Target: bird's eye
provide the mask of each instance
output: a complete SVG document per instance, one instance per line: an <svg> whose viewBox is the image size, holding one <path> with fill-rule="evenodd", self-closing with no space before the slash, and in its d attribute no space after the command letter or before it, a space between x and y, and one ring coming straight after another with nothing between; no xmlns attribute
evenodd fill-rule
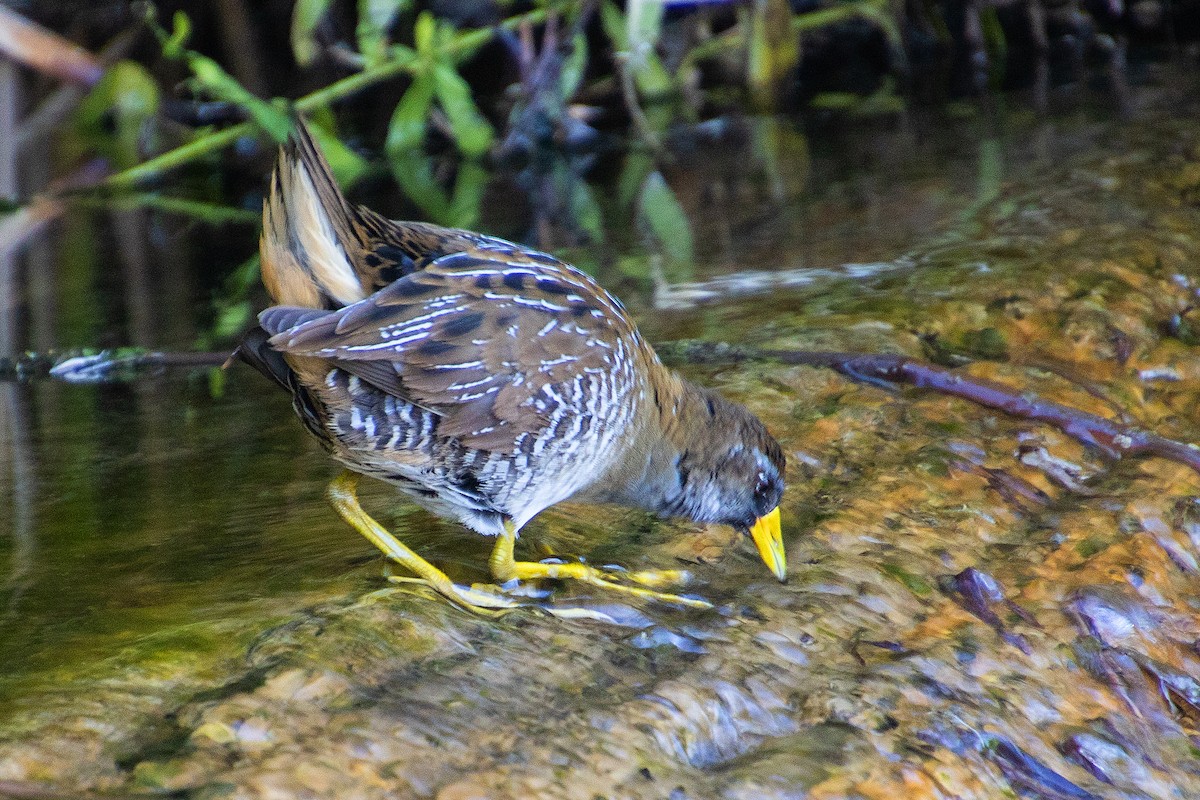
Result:
<svg viewBox="0 0 1200 800"><path fill-rule="evenodd" d="M765 473L759 471L754 491L755 498L763 498L769 489L770 484Z"/></svg>

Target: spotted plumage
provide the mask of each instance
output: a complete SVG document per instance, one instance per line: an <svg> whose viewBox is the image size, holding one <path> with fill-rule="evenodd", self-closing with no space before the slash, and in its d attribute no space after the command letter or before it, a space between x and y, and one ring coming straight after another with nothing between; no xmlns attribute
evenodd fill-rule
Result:
<svg viewBox="0 0 1200 800"><path fill-rule="evenodd" d="M425 224L391 221L346 201L303 125L281 153L265 207L261 248L264 282L277 305L265 310L241 349L246 359L293 393L295 408L307 426L348 469L389 482L428 508L489 536L512 535L542 509L569 498L634 505L669 516L726 522L748 530L777 506L782 490L783 453L761 424L744 409L686 382L663 366L621 305L588 275L551 256L489 236ZM356 502L343 515L363 531Z"/></svg>

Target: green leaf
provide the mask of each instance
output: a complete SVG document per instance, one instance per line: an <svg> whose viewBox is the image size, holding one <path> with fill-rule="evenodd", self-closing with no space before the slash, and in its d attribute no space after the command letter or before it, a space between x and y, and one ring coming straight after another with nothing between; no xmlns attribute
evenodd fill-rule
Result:
<svg viewBox="0 0 1200 800"><path fill-rule="evenodd" d="M186 216L198 221L213 225L238 224L258 225L261 220L261 212L188 198L165 195L155 192L137 192L129 194L122 193L104 197L79 197L74 201L82 206L118 210L126 210L142 208L174 215Z"/></svg>
<svg viewBox="0 0 1200 800"><path fill-rule="evenodd" d="M629 277L642 281L648 281L652 280L650 258L647 254L641 253L634 255L618 256L616 266L619 272Z"/></svg>
<svg viewBox="0 0 1200 800"><path fill-rule="evenodd" d="M80 104L76 118L82 130L101 144L113 143L106 153L123 168L140 162L145 129L156 115L159 107L160 95L158 87L152 76L140 65L131 61L120 61L107 69L102 77ZM110 139L105 125L110 112L116 129Z"/></svg>
<svg viewBox="0 0 1200 800"><path fill-rule="evenodd" d="M790 29L790 9L786 0L756 0L750 10L750 36L748 60L748 81L756 103L760 108L769 109L774 108L778 86L799 61L799 36Z"/></svg>
<svg viewBox="0 0 1200 800"><path fill-rule="evenodd" d="M625 209L631 208L642 189L647 177L654 168L654 161L652 155L644 150L633 150L628 152L624 161L618 183L617 198L620 208Z"/></svg>
<svg viewBox="0 0 1200 800"><path fill-rule="evenodd" d="M934 587L923 577L907 570L899 565L892 563L884 563L880 565L881 571L899 582L913 593L919 596L928 596L934 591Z"/></svg>
<svg viewBox="0 0 1200 800"><path fill-rule="evenodd" d="M602 244L605 240L605 234L602 211L593 191L586 181L580 179L576 176L572 176L569 200L571 215L580 228L588 235L591 244Z"/></svg>
<svg viewBox="0 0 1200 800"><path fill-rule="evenodd" d="M442 222L451 216L451 204L444 191L434 176L431 159L417 151L407 151L389 152L390 165L397 181L405 195L423 210L427 216L437 222Z"/></svg>
<svg viewBox="0 0 1200 800"><path fill-rule="evenodd" d="M626 25L631 49L635 51L642 48L651 48L655 47L660 37L664 6L663 0L628 0L626 7Z"/></svg>
<svg viewBox="0 0 1200 800"><path fill-rule="evenodd" d="M227 370L219 368L216 368L208 370L208 380L210 396L214 399L221 399L225 395Z"/></svg>
<svg viewBox="0 0 1200 800"><path fill-rule="evenodd" d="M165 57L173 60L179 58L185 48L191 32L190 18L183 11L177 11L173 17L173 30L170 36L162 39L162 50Z"/></svg>
<svg viewBox="0 0 1200 800"><path fill-rule="evenodd" d="M427 218L438 224L453 227L475 227L478 221L489 174L481 164L470 161L461 163L458 168L452 197L448 196L444 187L435 174L434 161L422 153L410 151L393 156L390 160L393 173L406 196L418 206Z"/></svg>
<svg viewBox="0 0 1200 800"><path fill-rule="evenodd" d="M621 51L629 51L630 42L624 16L618 6L610 1L605 1L601 7L601 22L606 34L616 50Z"/></svg>
<svg viewBox="0 0 1200 800"><path fill-rule="evenodd" d="M217 339L228 339L238 334L246 328L252 316L252 305L248 299L235 302L220 309L212 331L213 336Z"/></svg>
<svg viewBox="0 0 1200 800"><path fill-rule="evenodd" d="M880 0L874 2L866 1L855 4L860 15L875 24L888 40L891 47L898 52L903 52L904 43L903 35L897 22L896 14L889 6L887 0Z"/></svg>
<svg viewBox="0 0 1200 800"><path fill-rule="evenodd" d="M804 133L775 116L759 116L750 121L751 131L750 148L758 171L766 177L772 197L777 203L786 203L789 197L799 194L807 182L811 167L811 159L807 138Z"/></svg>
<svg viewBox="0 0 1200 800"><path fill-rule="evenodd" d="M293 12L291 30L291 43L296 62L302 66L309 66L317 57L317 48L314 36L315 29L330 7L332 0L296 0Z"/></svg>
<svg viewBox="0 0 1200 800"><path fill-rule="evenodd" d="M692 232L686 214L660 172L656 170L648 175L640 192L638 215L647 225L654 239L668 258L676 263L689 264L694 260Z"/></svg>
<svg viewBox="0 0 1200 800"><path fill-rule="evenodd" d="M420 56L431 61L437 58L436 47L437 22L433 14L427 11L423 11L418 16L414 25L413 33L414 37L414 46Z"/></svg>
<svg viewBox="0 0 1200 800"><path fill-rule="evenodd" d="M629 31L629 64L633 70L639 92L645 97L656 97L670 93L673 88L673 81L657 54L656 49L661 31L661 24L664 5L660 0L630 0L627 9L627 27Z"/></svg>
<svg viewBox="0 0 1200 800"><path fill-rule="evenodd" d="M153 116L157 111L159 103L159 91L153 77L140 65L132 61L124 60L110 66L99 81L81 103L78 112L80 121L88 125L101 126L109 109L118 109L120 113L143 118Z"/></svg>
<svg viewBox="0 0 1200 800"><path fill-rule="evenodd" d="M1003 83L1008 59L1008 43L997 10L993 8L982 8L979 12L979 19L982 29L984 42L989 58L989 84L998 90Z"/></svg>
<svg viewBox="0 0 1200 800"><path fill-rule="evenodd" d="M259 126L278 142L285 141L291 129L291 118L286 110L259 98L244 87L215 61L198 53L188 51L186 55L188 65L193 74L195 83L205 92L218 99L233 103L243 108Z"/></svg>
<svg viewBox="0 0 1200 800"><path fill-rule="evenodd" d="M252 117L254 121L277 141L285 141L291 127L291 119L286 109L258 98L224 70L216 61L199 53L182 48L190 25L186 16L180 12L174 16L175 30L170 36L148 16L148 23L162 43L165 56L184 60L192 74L191 82L197 91L240 106Z"/></svg>
<svg viewBox="0 0 1200 800"><path fill-rule="evenodd" d="M397 16L409 7L411 0L358 0L358 21L356 32L359 50L364 57L367 66L373 66L383 61L387 57L388 30Z"/></svg>
<svg viewBox="0 0 1200 800"><path fill-rule="evenodd" d="M468 84L453 68L445 64L439 64L434 71L435 86L438 101L448 118L453 136L460 151L472 158L485 154L491 145L494 135L492 126L477 109Z"/></svg>
<svg viewBox="0 0 1200 800"><path fill-rule="evenodd" d="M888 40L893 49L901 51L903 47L903 36L891 10L887 6L886 0L875 2L868 0L858 0L858 2L848 2L795 15L790 19L793 32L802 33L827 27L857 17L863 18L876 25Z"/></svg>
<svg viewBox="0 0 1200 800"><path fill-rule="evenodd" d="M260 255L256 252L239 265L226 279L225 284L227 290L235 293L246 294L258 284L261 276L261 266Z"/></svg>
<svg viewBox="0 0 1200 800"><path fill-rule="evenodd" d="M455 183L454 194L448 210L448 217L438 222L452 227L474 228L478 222L489 173L478 161L468 161L460 164Z"/></svg>
<svg viewBox="0 0 1200 800"><path fill-rule="evenodd" d="M978 147L978 171L977 175L975 205L980 208L999 197L1004 177L1004 161L1003 150L998 139L994 138L987 138L980 141Z"/></svg>
<svg viewBox="0 0 1200 800"><path fill-rule="evenodd" d="M434 94L434 79L429 73L419 73L401 98L394 111L390 122L385 144L386 153L393 159L412 151L420 150L423 145L427 129L429 110Z"/></svg>
<svg viewBox="0 0 1200 800"><path fill-rule="evenodd" d="M352 184L364 175L367 170L367 165L364 159L348 147L332 133L319 125L310 125L310 130L317 141L339 184L344 188Z"/></svg>
<svg viewBox="0 0 1200 800"><path fill-rule="evenodd" d="M864 98L860 95L850 92L823 92L814 96L809 103L811 107L824 110L851 110L863 102Z"/></svg>
<svg viewBox="0 0 1200 800"><path fill-rule="evenodd" d="M196 349L205 350L214 348L219 341L240 334L248 323L253 308L248 298L253 289L260 285L261 267L259 254L255 253L236 268L226 277L221 288L212 300L214 319L212 327L200 333L195 342Z"/></svg>
<svg viewBox="0 0 1200 800"><path fill-rule="evenodd" d="M632 71L638 90L643 96L656 97L670 93L673 88L672 79L654 50L657 39L657 30L653 21L653 9L642 9L638 12L643 15L637 24L630 23L617 6L607 1L601 8L602 25L614 47L626 60L627 68ZM651 0L648 4L659 6L658 12L661 16L661 4ZM654 37L648 36L653 31Z"/></svg>
<svg viewBox="0 0 1200 800"><path fill-rule="evenodd" d="M587 68L588 54L587 38L582 33L577 35L573 38L571 52L562 67L559 78L559 92L562 100L567 103L577 92L581 84Z"/></svg>

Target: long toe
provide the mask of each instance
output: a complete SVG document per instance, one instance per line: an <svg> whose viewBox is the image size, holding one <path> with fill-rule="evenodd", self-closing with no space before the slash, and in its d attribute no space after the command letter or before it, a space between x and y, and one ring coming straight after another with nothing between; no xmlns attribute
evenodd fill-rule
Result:
<svg viewBox="0 0 1200 800"><path fill-rule="evenodd" d="M577 562L569 563L515 562L513 566L518 577L523 580L535 580L547 578L562 580L575 580L607 590L656 601L696 608L712 608L712 604L700 598L661 592L642 586L631 585L621 581L630 580L641 583L640 577L652 585L661 585L678 576L678 571L647 571L640 573L620 571L608 571Z"/></svg>
<svg viewBox="0 0 1200 800"><path fill-rule="evenodd" d="M536 605L488 588L450 583L434 582L425 579L405 576L389 576L388 580L395 584L415 584L427 586L466 610L485 616L496 616L521 607L536 607Z"/></svg>
<svg viewBox="0 0 1200 800"><path fill-rule="evenodd" d="M667 586L683 586L689 584L692 578L691 573L685 570L649 570L631 571L620 568L611 568L607 566L603 568L604 572L619 580L630 581L644 586L656 588Z"/></svg>

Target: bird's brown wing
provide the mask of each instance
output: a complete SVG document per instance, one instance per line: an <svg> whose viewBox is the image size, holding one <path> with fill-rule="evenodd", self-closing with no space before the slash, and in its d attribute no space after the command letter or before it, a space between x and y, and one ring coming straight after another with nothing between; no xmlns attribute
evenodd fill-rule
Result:
<svg viewBox="0 0 1200 800"><path fill-rule="evenodd" d="M607 393L618 370L627 367L640 340L621 305L583 273L556 260L497 240L493 247L487 240L467 251L444 256L361 301L334 311L284 307L268 308L259 318L274 348L286 354L322 358L389 393L440 414L439 434L459 437L468 447L497 451L512 450L523 432L537 432L562 414L595 413L596 393Z"/></svg>

